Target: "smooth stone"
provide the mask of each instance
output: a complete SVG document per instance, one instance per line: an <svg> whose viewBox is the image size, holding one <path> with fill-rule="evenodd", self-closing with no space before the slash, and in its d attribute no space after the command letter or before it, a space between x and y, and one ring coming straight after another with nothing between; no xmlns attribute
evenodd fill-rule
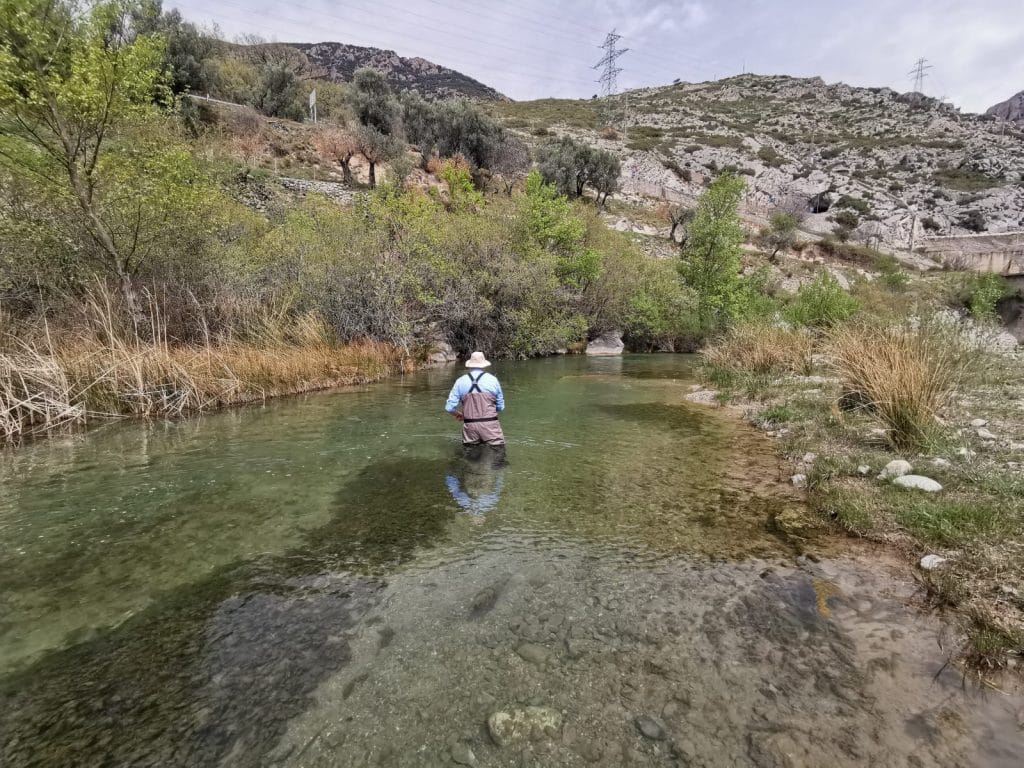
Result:
<svg viewBox="0 0 1024 768"><path fill-rule="evenodd" d="M794 487L801 488L806 487L807 483L807 476L804 474L796 474L791 477L791 482Z"/></svg>
<svg viewBox="0 0 1024 768"><path fill-rule="evenodd" d="M857 473L862 477L867 477L871 471L871 467L868 465L860 465L857 469Z"/></svg>
<svg viewBox="0 0 1024 768"><path fill-rule="evenodd" d="M987 429L983 428L976 429L977 436L983 440L990 441L994 441L997 439L995 435Z"/></svg>
<svg viewBox="0 0 1024 768"><path fill-rule="evenodd" d="M894 479L893 484L902 487L910 489L920 490L925 492L934 493L941 491L943 487L938 482L928 477L917 475L903 475Z"/></svg>
<svg viewBox="0 0 1024 768"><path fill-rule="evenodd" d="M551 651L543 646L533 643L521 643L516 649L516 653L524 660L537 666L543 666L547 661L551 655Z"/></svg>
<svg viewBox="0 0 1024 768"><path fill-rule="evenodd" d="M985 427L990 423L987 420L978 418L971 421L969 425L975 429Z"/></svg>
<svg viewBox="0 0 1024 768"><path fill-rule="evenodd" d="M962 447L957 450L957 455L967 458L973 458L976 454L975 452L966 447Z"/></svg>
<svg viewBox="0 0 1024 768"><path fill-rule="evenodd" d="M931 461L931 465L942 468L949 467L950 463L946 458L936 457Z"/></svg>
<svg viewBox="0 0 1024 768"><path fill-rule="evenodd" d="M562 724L562 718L560 712L544 707L530 706L523 709L493 712L489 717L487 723L489 735L497 746L504 747L514 742L529 740L532 734L550 735L559 731Z"/></svg>
<svg viewBox="0 0 1024 768"><path fill-rule="evenodd" d="M635 719L635 724L637 728L644 737L653 740L664 740L666 736L666 731L664 723L657 718L649 715L641 715Z"/></svg>
<svg viewBox="0 0 1024 768"><path fill-rule="evenodd" d="M883 469L878 478L882 480L908 475L913 472L913 466L906 460L897 459L889 462Z"/></svg>
<svg viewBox="0 0 1024 768"><path fill-rule="evenodd" d="M946 558L933 554L929 554L921 558L920 563L920 567L924 570L930 571L939 568L946 562Z"/></svg>
<svg viewBox="0 0 1024 768"><path fill-rule="evenodd" d="M459 765L472 766L476 766L478 763L475 755L469 746L463 743L458 743L451 748L451 756L453 761Z"/></svg>

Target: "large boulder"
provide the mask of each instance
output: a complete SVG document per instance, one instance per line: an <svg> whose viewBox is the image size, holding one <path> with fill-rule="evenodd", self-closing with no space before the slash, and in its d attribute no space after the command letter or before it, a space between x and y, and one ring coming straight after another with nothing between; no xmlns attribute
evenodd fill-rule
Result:
<svg viewBox="0 0 1024 768"><path fill-rule="evenodd" d="M604 333L588 342L586 349L586 354L596 356L611 356L623 354L624 348L624 344L621 331L613 330Z"/></svg>

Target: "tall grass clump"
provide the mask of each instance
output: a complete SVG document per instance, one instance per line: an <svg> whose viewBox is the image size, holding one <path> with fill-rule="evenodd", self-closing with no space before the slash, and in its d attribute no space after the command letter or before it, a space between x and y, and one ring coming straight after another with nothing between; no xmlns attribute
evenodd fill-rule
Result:
<svg viewBox="0 0 1024 768"><path fill-rule="evenodd" d="M975 363L980 362L981 353L967 344L956 327L940 323L923 323L916 327L909 325L885 325L862 322L843 326L833 331L829 338L832 362L842 382L844 402L880 418L888 429L891 441L900 449L920 448L927 443L936 428L936 417L965 380Z"/></svg>
<svg viewBox="0 0 1024 768"><path fill-rule="evenodd" d="M711 381L721 387L745 386L748 390L756 388L755 384L768 378L789 373L806 375L811 369L812 338L800 330L759 323L736 325L702 351L704 374Z"/></svg>

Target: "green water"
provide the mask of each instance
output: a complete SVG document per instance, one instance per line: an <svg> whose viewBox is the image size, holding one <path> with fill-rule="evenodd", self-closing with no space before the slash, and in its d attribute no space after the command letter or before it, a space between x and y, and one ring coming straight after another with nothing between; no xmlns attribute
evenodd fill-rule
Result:
<svg viewBox="0 0 1024 768"><path fill-rule="evenodd" d="M0 765L447 765L467 748L480 765L769 764L785 755L806 755L791 764L860 764L867 758L918 755L919 765L1015 764L1017 699L993 701L932 676L943 666L939 623L916 616L904 584L861 561L796 559L806 545L773 535L768 516L800 503L763 439L722 413L686 403L693 361L679 355L598 359L566 358L496 365L507 396L508 465L462 455L457 424L441 410L455 370L433 371L356 391L321 394L172 423L120 424L11 451L0 463ZM544 706L562 713L559 728L499 747L485 725L490 714ZM635 719L650 714L665 727L661 739L640 734ZM937 725L953 717L961 724L948 735Z"/></svg>

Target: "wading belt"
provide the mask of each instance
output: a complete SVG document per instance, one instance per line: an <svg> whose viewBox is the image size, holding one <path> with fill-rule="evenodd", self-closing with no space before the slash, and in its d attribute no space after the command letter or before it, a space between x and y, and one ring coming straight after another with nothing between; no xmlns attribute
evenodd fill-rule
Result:
<svg viewBox="0 0 1024 768"><path fill-rule="evenodd" d="M466 394L467 396L475 392L483 394L483 393L479 386L479 382L482 378L484 374L482 371L475 379L471 374L467 374L472 382L472 385L470 389ZM462 423L477 423L498 421L498 417L479 418L464 418Z"/></svg>

